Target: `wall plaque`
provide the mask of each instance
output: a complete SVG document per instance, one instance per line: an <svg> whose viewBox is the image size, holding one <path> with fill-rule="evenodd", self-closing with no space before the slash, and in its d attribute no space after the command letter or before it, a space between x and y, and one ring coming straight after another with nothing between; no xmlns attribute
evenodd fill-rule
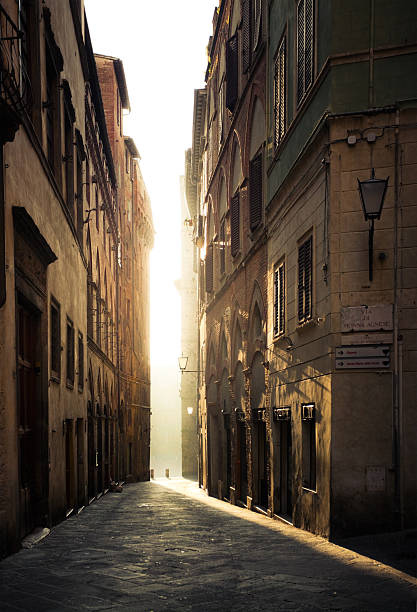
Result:
<svg viewBox="0 0 417 612"><path fill-rule="evenodd" d="M388 331L393 329L393 308L392 304L380 304L382 305L351 307L343 307L341 310L341 332L366 331Z"/></svg>

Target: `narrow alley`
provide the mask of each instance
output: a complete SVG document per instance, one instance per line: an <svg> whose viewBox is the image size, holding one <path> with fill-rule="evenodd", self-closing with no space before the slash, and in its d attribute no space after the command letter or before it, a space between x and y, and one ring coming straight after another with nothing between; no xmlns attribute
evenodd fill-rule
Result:
<svg viewBox="0 0 417 612"><path fill-rule="evenodd" d="M175 610L324 610L367 611L414 610L417 597L417 580L402 572L283 523L206 496L196 484L182 479L162 480L130 484L120 493L108 494L76 515L56 526L47 537L30 549L24 549L0 562L0 610L20 610L35 612L74 610L124 610L144 611Z"/></svg>

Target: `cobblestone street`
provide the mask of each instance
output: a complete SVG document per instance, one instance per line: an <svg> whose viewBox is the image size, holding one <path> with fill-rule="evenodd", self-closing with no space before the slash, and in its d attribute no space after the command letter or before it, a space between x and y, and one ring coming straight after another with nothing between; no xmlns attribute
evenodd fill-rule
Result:
<svg viewBox="0 0 417 612"><path fill-rule="evenodd" d="M75 610L134 610L138 611L183 610L322 610L363 611L416 610L417 580L400 571L282 523L208 497L193 483L178 479L128 485L121 493L108 494L79 514L55 527L47 537L31 549L23 550L0 563L0 609L33 612Z"/></svg>

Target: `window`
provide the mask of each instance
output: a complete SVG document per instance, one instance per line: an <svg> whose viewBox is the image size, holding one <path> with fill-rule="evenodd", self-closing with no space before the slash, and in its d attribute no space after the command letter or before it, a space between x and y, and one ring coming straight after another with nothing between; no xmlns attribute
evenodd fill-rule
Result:
<svg viewBox="0 0 417 612"><path fill-rule="evenodd" d="M84 207L83 186L83 167L84 153L82 145L78 142L80 138L77 138L77 152L76 175L76 195L77 217L77 235L82 247L83 241L83 227L84 223L83 216ZM77 135L80 133L76 130Z"/></svg>
<svg viewBox="0 0 417 612"><path fill-rule="evenodd" d="M315 404L302 404L301 408L302 412L302 487L315 491L316 489L316 431L315 408Z"/></svg>
<svg viewBox="0 0 417 612"><path fill-rule="evenodd" d="M226 251L226 244L225 219L223 218L220 225L220 275L223 275L225 273Z"/></svg>
<svg viewBox="0 0 417 612"><path fill-rule="evenodd" d="M233 258L238 254L240 247L240 210L239 191L231 198L231 252Z"/></svg>
<svg viewBox="0 0 417 612"><path fill-rule="evenodd" d="M277 336L285 332L285 264L281 263L274 271L274 319L273 324L274 336Z"/></svg>
<svg viewBox="0 0 417 612"><path fill-rule="evenodd" d="M219 90L218 95L218 145L220 150L222 142L223 144L224 136L223 114L224 112L224 81L222 80Z"/></svg>
<svg viewBox="0 0 417 612"><path fill-rule="evenodd" d="M61 373L61 338L60 315L60 307L57 301L51 297L50 310L50 342L51 376L59 380Z"/></svg>
<svg viewBox="0 0 417 612"><path fill-rule="evenodd" d="M313 77L313 60L314 38L314 0L299 0L297 7L297 104L299 104L312 83Z"/></svg>
<svg viewBox="0 0 417 612"><path fill-rule="evenodd" d="M74 207L74 131L75 113L71 99L71 94L68 82L63 79L64 103L64 146L65 148L63 160L65 164L65 187L66 203L69 211L73 219L75 214Z"/></svg>
<svg viewBox="0 0 417 612"><path fill-rule="evenodd" d="M208 245L207 250L205 265L205 282L206 292L211 293L213 290L213 243Z"/></svg>
<svg viewBox="0 0 417 612"><path fill-rule="evenodd" d="M253 231L260 223L262 219L262 204L263 200L262 177L262 152L261 152L249 162L249 195L250 229Z"/></svg>
<svg viewBox="0 0 417 612"><path fill-rule="evenodd" d="M238 98L238 39L236 34L226 42L226 106L232 113L234 109Z"/></svg>
<svg viewBox="0 0 417 612"><path fill-rule="evenodd" d="M56 172L56 150L57 146L56 139L56 124L58 113L58 107L59 99L57 93L58 89L58 85L57 81L58 77L50 54L47 47L46 54L46 101L44 102L46 127L47 151L47 159L53 171Z"/></svg>
<svg viewBox="0 0 417 612"><path fill-rule="evenodd" d="M276 148L278 146L284 135L286 128L286 98L287 94L286 89L286 38L284 37L281 42L275 59L274 74L274 143Z"/></svg>
<svg viewBox="0 0 417 612"><path fill-rule="evenodd" d="M252 57L260 42L261 38L262 0L243 0L242 5L242 47L243 71L247 72L252 62Z"/></svg>
<svg viewBox="0 0 417 612"><path fill-rule="evenodd" d="M127 148L125 148L125 169L126 173L129 173L130 165L129 153Z"/></svg>
<svg viewBox="0 0 417 612"><path fill-rule="evenodd" d="M83 336L80 331L78 334L78 388L81 392L83 390L84 382L84 351Z"/></svg>
<svg viewBox="0 0 417 612"><path fill-rule="evenodd" d="M67 379L67 385L73 387L74 383L74 365L75 367L74 358L74 344L75 340L74 335L74 329L72 321L67 317L66 334L66 365L67 373L66 371Z"/></svg>
<svg viewBox="0 0 417 612"><path fill-rule="evenodd" d="M55 41L51 26L51 14L48 8L44 7L43 11L43 15L45 27L45 51L46 73L46 85L45 98L42 102L42 107L45 112L46 136L46 153L49 164L60 185L61 183L61 170L60 149L61 145L60 138L60 95L59 91L60 79L60 73L63 68L63 60L62 55Z"/></svg>
<svg viewBox="0 0 417 612"><path fill-rule="evenodd" d="M298 255L298 319L300 323L304 322L312 317L312 237L310 236L306 241L299 246Z"/></svg>

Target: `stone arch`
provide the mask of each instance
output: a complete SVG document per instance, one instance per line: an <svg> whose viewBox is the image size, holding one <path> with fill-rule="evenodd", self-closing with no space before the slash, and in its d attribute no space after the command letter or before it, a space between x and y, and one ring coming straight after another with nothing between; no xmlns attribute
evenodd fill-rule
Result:
<svg viewBox="0 0 417 612"><path fill-rule="evenodd" d="M233 311L231 331L231 361L232 365L239 361L244 362L244 339L243 333L245 329L244 321L240 313L240 309L238 303L235 303Z"/></svg>
<svg viewBox="0 0 417 612"><path fill-rule="evenodd" d="M218 194L218 216L221 220L227 212L227 187L225 175L223 169L220 176Z"/></svg>
<svg viewBox="0 0 417 612"><path fill-rule="evenodd" d="M263 408L266 389L265 382L265 369L263 364L264 360L263 354L257 350L254 354L251 365L251 374L250 401L252 410L258 410Z"/></svg>
<svg viewBox="0 0 417 612"><path fill-rule="evenodd" d="M216 232L215 213L212 196L210 195L208 200L207 217L207 244L211 243L214 237Z"/></svg>
<svg viewBox="0 0 417 612"><path fill-rule="evenodd" d="M253 158L265 142L266 133L265 120L265 113L263 105L259 97L257 95L253 101L250 118L248 134L248 142L249 146L247 150L249 150L249 159Z"/></svg>
<svg viewBox="0 0 417 612"><path fill-rule="evenodd" d="M214 344L212 341L209 341L208 344L206 367L206 380L209 380L211 376L214 378L216 374L216 364Z"/></svg>
<svg viewBox="0 0 417 612"><path fill-rule="evenodd" d="M264 350L266 346L266 322L264 302L259 284L255 281L251 302L251 306L249 311L248 342L248 354L252 356L252 360L256 350Z"/></svg>
<svg viewBox="0 0 417 612"><path fill-rule="evenodd" d="M242 182L243 178L243 174L241 154L241 148L239 138L235 131L234 141L232 147L232 154L230 164L230 176L229 195L229 199L233 196L240 186Z"/></svg>

